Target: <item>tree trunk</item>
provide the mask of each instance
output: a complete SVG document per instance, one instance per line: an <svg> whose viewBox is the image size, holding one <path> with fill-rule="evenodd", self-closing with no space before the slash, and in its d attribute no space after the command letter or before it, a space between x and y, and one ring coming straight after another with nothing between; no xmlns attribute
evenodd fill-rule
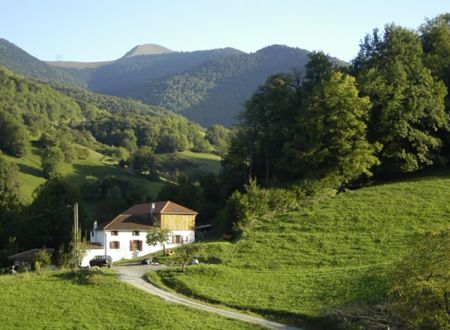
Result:
<svg viewBox="0 0 450 330"><path fill-rule="evenodd" d="M268 187L269 183L269 165L268 150L267 141L265 144L265 177L266 187Z"/></svg>
<svg viewBox="0 0 450 330"><path fill-rule="evenodd" d="M165 245L166 244L162 243L163 251L163 256L166 256L166 252Z"/></svg>

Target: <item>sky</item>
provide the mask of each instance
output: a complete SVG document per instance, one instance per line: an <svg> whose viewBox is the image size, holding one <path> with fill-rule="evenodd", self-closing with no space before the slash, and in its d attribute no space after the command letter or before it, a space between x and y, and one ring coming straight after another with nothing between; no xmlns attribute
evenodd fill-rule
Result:
<svg viewBox="0 0 450 330"><path fill-rule="evenodd" d="M356 57L360 41L375 28L382 29L387 22L413 29L421 25L425 20L450 11L450 0L358 0L215 0L25 0L0 0L0 37L8 40L41 60L100 61L117 59L136 45L150 43L158 44L176 51L187 51L231 47L248 52L254 52L268 45L279 44L311 50L319 50L346 61Z"/></svg>

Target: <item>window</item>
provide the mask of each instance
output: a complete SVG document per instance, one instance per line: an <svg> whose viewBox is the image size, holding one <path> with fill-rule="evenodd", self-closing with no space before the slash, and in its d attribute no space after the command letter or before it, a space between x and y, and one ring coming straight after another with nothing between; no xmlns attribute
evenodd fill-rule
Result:
<svg viewBox="0 0 450 330"><path fill-rule="evenodd" d="M118 241L111 241L109 245L110 249L119 249L120 247L120 242Z"/></svg>
<svg viewBox="0 0 450 330"><path fill-rule="evenodd" d="M111 236L118 236L118 231L111 231Z"/></svg>
<svg viewBox="0 0 450 330"><path fill-rule="evenodd" d="M176 236L172 236L172 243L183 244L183 236L179 235L174 235Z"/></svg>
<svg viewBox="0 0 450 330"><path fill-rule="evenodd" d="M132 234L132 236L139 236L140 232L138 231L133 231Z"/></svg>
<svg viewBox="0 0 450 330"><path fill-rule="evenodd" d="M130 251L136 251L134 250L142 251L142 241L140 240L131 240L130 243Z"/></svg>

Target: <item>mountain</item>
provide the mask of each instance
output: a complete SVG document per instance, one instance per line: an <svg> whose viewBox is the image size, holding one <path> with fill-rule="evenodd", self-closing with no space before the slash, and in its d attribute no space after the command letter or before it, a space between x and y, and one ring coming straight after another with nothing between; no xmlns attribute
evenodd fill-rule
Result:
<svg viewBox="0 0 450 330"><path fill-rule="evenodd" d="M275 45L260 50L251 54L242 53L206 62L186 71L135 87L127 96L139 99L147 103L160 105L172 111L180 113L193 120L207 126L217 123L228 125L236 123L236 116L242 109L243 103L250 98L258 86L264 83L268 76L281 72L289 72L295 67L303 68L308 60L308 51L301 49Z"/></svg>
<svg viewBox="0 0 450 330"><path fill-rule="evenodd" d="M249 54L229 48L216 50L123 58L108 65L101 67L95 71L88 86L95 91L103 93L138 99L146 103L160 106L183 115L190 119L199 123L204 126L215 124L231 125L237 122L236 116L243 108L244 102L249 99L259 85L263 84L268 76L282 72L291 72L294 67L303 69L308 60L308 50L278 45L274 45L262 49L254 53ZM331 59L335 64L342 65L342 61Z"/></svg>
<svg viewBox="0 0 450 330"><path fill-rule="evenodd" d="M7 40L0 38L0 64L15 72L46 82L53 82L55 83L72 85L82 87L84 84L72 76L72 74L60 68L48 65L48 64L32 56L23 50Z"/></svg>
<svg viewBox="0 0 450 330"><path fill-rule="evenodd" d="M154 55L161 54L172 53L173 51L165 47L159 45L153 44L142 44L144 45L140 45L136 46L124 55L124 57L128 57L146 55Z"/></svg>
<svg viewBox="0 0 450 330"><path fill-rule="evenodd" d="M308 59L308 50L279 45L273 45L262 49L254 53L247 53L231 48L186 52L175 52L162 46L153 44L140 45L133 48L122 57L114 61L104 62L42 62L6 40L0 38L0 63L16 72L47 82L81 87L99 93L122 97L128 97L140 100L150 105L157 105L178 113L205 126L216 124L231 125L237 122L236 115L243 109L243 105L260 85L264 83L268 76L282 72L291 72L294 67L302 70ZM338 65L346 65L343 61L333 58L333 62Z"/></svg>
<svg viewBox="0 0 450 330"><path fill-rule="evenodd" d="M238 54L243 52L230 48L221 49L189 52L176 52L160 54L133 56L126 55L110 64L99 67L92 74L88 86L92 91L119 96L131 96L136 88L140 88L141 85L169 76L177 74L193 68L205 62ZM131 50L128 54L134 50Z"/></svg>

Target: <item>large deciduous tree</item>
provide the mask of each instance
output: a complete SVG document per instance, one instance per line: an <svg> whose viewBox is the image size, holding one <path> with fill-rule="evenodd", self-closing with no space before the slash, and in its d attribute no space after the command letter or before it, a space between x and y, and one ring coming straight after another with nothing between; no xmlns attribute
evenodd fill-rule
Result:
<svg viewBox="0 0 450 330"><path fill-rule="evenodd" d="M249 150L253 175L264 180L265 184L269 184L269 180L274 177L273 169L276 162L281 157L281 148L289 133L292 122L293 113L295 112L295 90L291 76L280 74L269 77L264 85L259 88L245 106L245 110L242 114L243 124L247 132Z"/></svg>
<svg viewBox="0 0 450 330"><path fill-rule="evenodd" d="M363 94L369 96L373 105L371 112L369 127L369 141L382 143L383 147L379 155L384 173L412 172L433 164L439 161L439 151L442 143L438 131L448 129L448 116L444 110L444 98L447 92L443 83L434 79L430 71L423 63L423 50L419 38L413 31L393 25L386 25L383 37L375 30L372 36L367 36L361 46L360 52L353 62L352 71L357 75L359 87Z"/></svg>
<svg viewBox="0 0 450 330"><path fill-rule="evenodd" d="M363 175L371 176L371 167L379 163L377 158L374 154L378 147L368 143L366 135L367 127L366 123L371 105L368 97L359 97L354 78L346 74L335 71L323 76L324 78L317 81L310 85L310 81L307 81L308 91L302 103L302 111L297 117L297 135L291 142L287 142L283 150L285 159L291 159L291 171L296 172L298 177L313 177L318 178L326 176L335 176L338 185L347 183Z"/></svg>

